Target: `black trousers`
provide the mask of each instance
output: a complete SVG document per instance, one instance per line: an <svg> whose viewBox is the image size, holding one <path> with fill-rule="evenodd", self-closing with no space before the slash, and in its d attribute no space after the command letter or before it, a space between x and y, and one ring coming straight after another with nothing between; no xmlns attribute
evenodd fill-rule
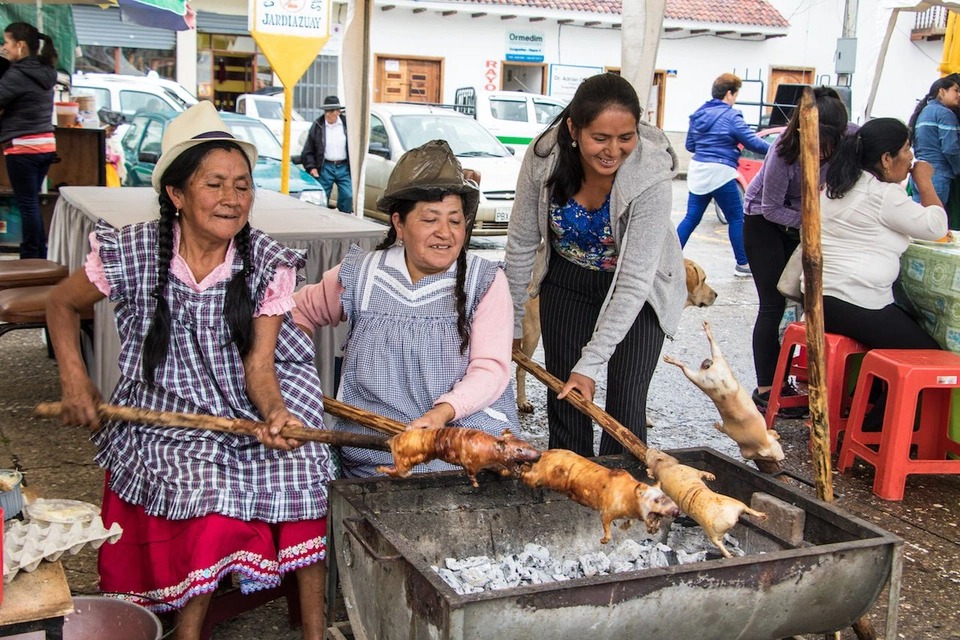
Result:
<svg viewBox="0 0 960 640"><path fill-rule="evenodd" d="M941 349L935 340L903 309L893 304L878 310L866 309L830 296L823 296L824 327L826 332L839 334L855 339L871 348L892 349Z"/></svg>
<svg viewBox="0 0 960 640"><path fill-rule="evenodd" d="M744 225L744 244L759 300L758 312L753 331L753 356L758 387L772 386L780 348L779 326L785 310L786 300L777 289L777 284L789 258L800 242L799 231L772 223L761 215L746 215Z"/></svg>
<svg viewBox="0 0 960 640"><path fill-rule="evenodd" d="M581 350L591 338L604 300L613 280L613 273L590 270L578 266L554 253L540 291L541 327L547 371L565 382L581 355ZM646 442L646 400L654 370L658 362L665 335L651 306L646 304L608 362L607 377L606 411L628 428L642 440ZM566 400L558 401L555 393L549 392L547 405L550 448L563 448L588 457L594 456L592 424L590 420ZM600 455L620 454L624 448L605 432L601 438Z"/></svg>

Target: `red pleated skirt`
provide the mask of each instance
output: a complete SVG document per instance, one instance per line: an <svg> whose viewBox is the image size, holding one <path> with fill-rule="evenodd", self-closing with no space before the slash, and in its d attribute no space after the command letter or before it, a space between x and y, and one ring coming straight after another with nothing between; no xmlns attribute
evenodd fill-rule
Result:
<svg viewBox="0 0 960 640"><path fill-rule="evenodd" d="M261 521L247 522L218 514L212 514L185 520L171 520L146 514L142 507L125 502L105 485L101 515L106 528L118 522L124 531L117 544L103 544L99 551L98 565L101 591L125 594L125 598L158 612L180 609L192 597L215 590L219 581L231 573L238 574L241 590L244 594L278 586L284 574L326 559L326 519L279 523L274 524Z"/></svg>

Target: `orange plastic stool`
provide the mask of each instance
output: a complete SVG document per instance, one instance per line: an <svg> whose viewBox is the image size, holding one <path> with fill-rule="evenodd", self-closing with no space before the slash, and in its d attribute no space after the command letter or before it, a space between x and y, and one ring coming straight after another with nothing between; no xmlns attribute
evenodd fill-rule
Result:
<svg viewBox="0 0 960 640"><path fill-rule="evenodd" d="M951 439L948 432L952 389L960 387L960 355L940 350L877 350L869 351L864 359L854 396L847 431L838 461L838 470L845 473L852 465L855 455L876 468L873 493L884 500L902 500L907 474L960 474L960 460L946 460L948 452L960 456L960 443ZM889 384L882 432L863 432L862 424L874 378L879 378ZM915 429L916 410L922 393L919 426ZM916 446L916 458L911 458L911 446Z"/></svg>
<svg viewBox="0 0 960 640"><path fill-rule="evenodd" d="M825 333L825 366L831 453L836 451L839 434L845 429L847 420L841 416L846 403L846 389L849 379L850 364L848 359L854 355L865 353L870 349L854 339L839 334ZM785 331L765 417L768 430L772 427L780 407L808 406L808 398L806 394L795 396L782 396L782 385L788 374L795 375L802 369L805 380L806 366L805 350L806 346L805 325L799 321L788 325ZM794 357L794 347L801 347L801 353Z"/></svg>

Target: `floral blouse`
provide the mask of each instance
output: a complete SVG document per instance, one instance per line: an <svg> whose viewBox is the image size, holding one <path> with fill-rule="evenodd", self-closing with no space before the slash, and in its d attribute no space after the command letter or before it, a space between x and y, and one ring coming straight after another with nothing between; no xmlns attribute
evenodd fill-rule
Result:
<svg viewBox="0 0 960 640"><path fill-rule="evenodd" d="M589 210L572 198L563 206L551 204L549 222L551 233L551 242L555 251L568 260L581 267L597 271L615 271L618 257L610 223L610 195L608 194L602 206L595 210Z"/></svg>

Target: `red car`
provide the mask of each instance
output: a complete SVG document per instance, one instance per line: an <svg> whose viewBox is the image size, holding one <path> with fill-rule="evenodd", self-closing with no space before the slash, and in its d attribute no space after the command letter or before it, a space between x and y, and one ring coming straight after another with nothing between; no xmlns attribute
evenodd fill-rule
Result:
<svg viewBox="0 0 960 640"><path fill-rule="evenodd" d="M736 179L738 184L742 202L747 187L752 179L759 173L764 161L764 156L741 147L741 153L737 168L738 172ZM776 140L786 127L778 126L757 131L758 136L773 146ZM727 224L727 220L718 206L714 201L714 210L719 221L723 224Z"/></svg>

